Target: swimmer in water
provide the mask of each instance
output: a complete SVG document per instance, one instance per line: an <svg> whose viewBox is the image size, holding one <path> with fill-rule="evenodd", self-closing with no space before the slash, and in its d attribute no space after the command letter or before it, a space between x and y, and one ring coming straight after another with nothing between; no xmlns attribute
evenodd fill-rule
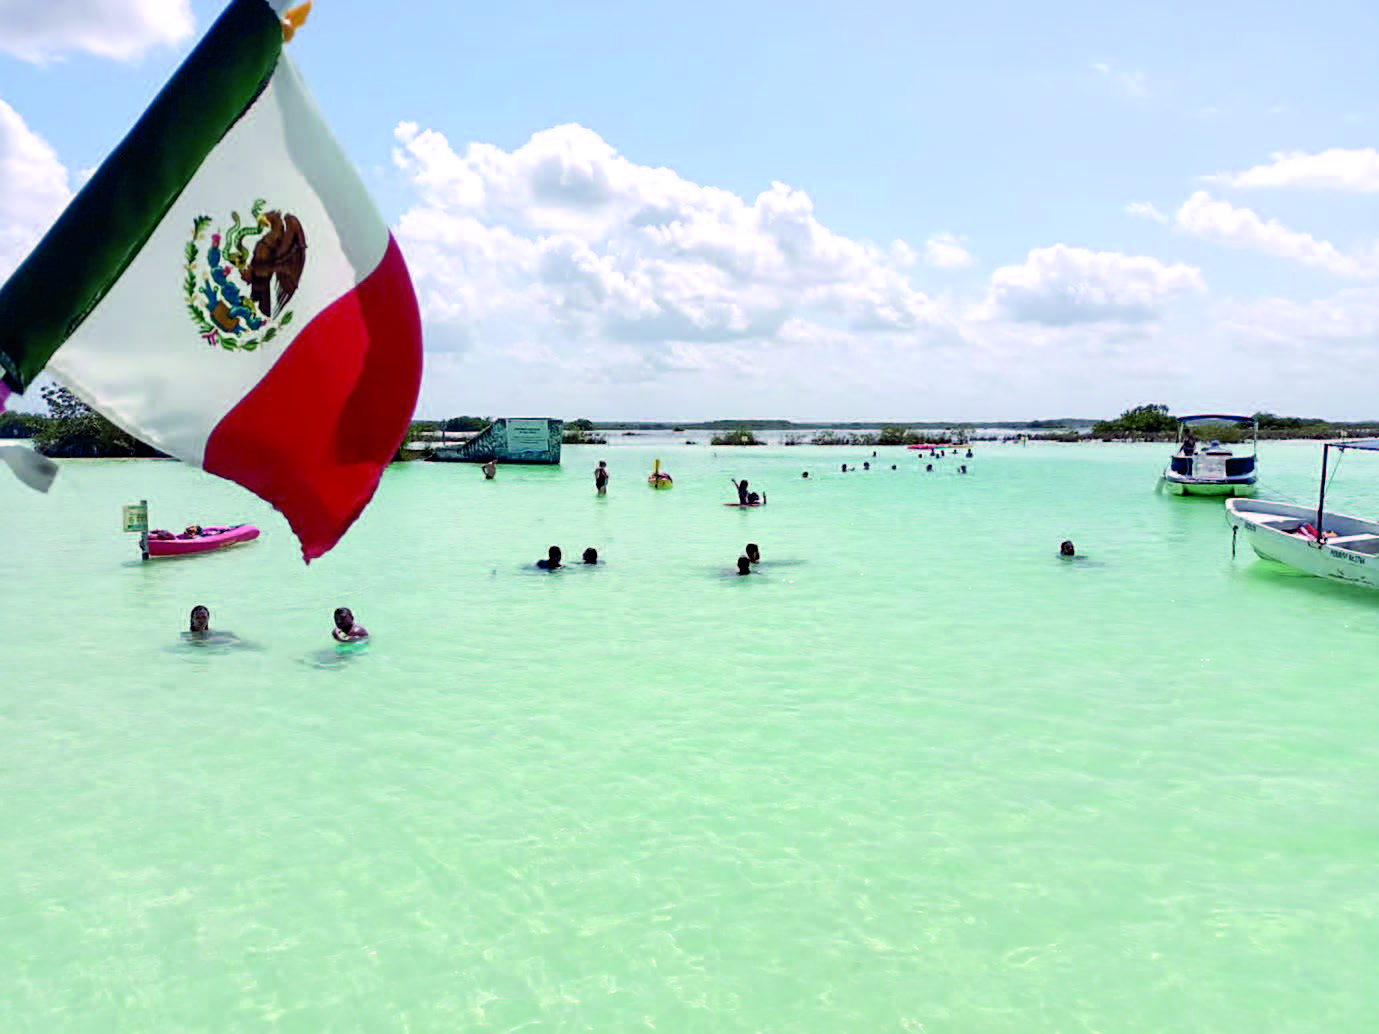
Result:
<svg viewBox="0 0 1379 1034"><path fill-rule="evenodd" d="M751 560L746 556L740 556L737 561L737 573L739 576L751 574Z"/></svg>
<svg viewBox="0 0 1379 1034"><path fill-rule="evenodd" d="M598 495L606 495L609 478L609 473L606 467L606 461L600 460L594 474L594 479Z"/></svg>
<svg viewBox="0 0 1379 1034"><path fill-rule="evenodd" d="M341 607L336 609L334 613L334 626L332 630L332 635L335 640L342 643L357 641L368 638L369 633L363 626L356 623L352 611L348 608Z"/></svg>
<svg viewBox="0 0 1379 1034"><path fill-rule="evenodd" d="M754 543L747 543L745 550L745 554L752 564L756 564L760 562L761 558L760 551L758 545Z"/></svg>
<svg viewBox="0 0 1379 1034"><path fill-rule="evenodd" d="M890 469L894 470L898 469L896 464L892 464Z"/></svg>
<svg viewBox="0 0 1379 1034"><path fill-rule="evenodd" d="M870 471L870 466L869 461L864 461L863 466L864 471Z"/></svg>
<svg viewBox="0 0 1379 1034"><path fill-rule="evenodd" d="M926 469L925 467L926 472L933 472L933 464L926 464Z"/></svg>
<svg viewBox="0 0 1379 1034"><path fill-rule="evenodd" d="M1061 543L1059 552L1061 558L1071 558L1075 557L1075 548L1072 540L1065 540Z"/></svg>
<svg viewBox="0 0 1379 1034"><path fill-rule="evenodd" d="M234 633L222 630L213 630L209 627L210 611L204 604L193 607L190 613L188 630L182 634L183 639L198 646L247 646Z"/></svg>
<svg viewBox="0 0 1379 1034"><path fill-rule="evenodd" d="M483 464L481 468L485 478L491 480L495 478L496 472L496 462L492 459Z"/></svg>
<svg viewBox="0 0 1379 1034"><path fill-rule="evenodd" d="M587 565L596 565L598 562L598 557L597 550L593 547L588 547L583 551L582 558L583 563Z"/></svg>
<svg viewBox="0 0 1379 1034"><path fill-rule="evenodd" d="M968 471L967 465L963 464L959 466L959 474L966 474Z"/></svg>
<svg viewBox="0 0 1379 1034"><path fill-rule="evenodd" d="M560 547L552 545L548 551L548 557L537 562L536 566L541 569L546 570L554 570L559 569L562 565L562 552Z"/></svg>
<svg viewBox="0 0 1379 1034"><path fill-rule="evenodd" d="M810 476L809 475L808 471L803 471L801 477L802 475L802 478L806 479Z"/></svg>

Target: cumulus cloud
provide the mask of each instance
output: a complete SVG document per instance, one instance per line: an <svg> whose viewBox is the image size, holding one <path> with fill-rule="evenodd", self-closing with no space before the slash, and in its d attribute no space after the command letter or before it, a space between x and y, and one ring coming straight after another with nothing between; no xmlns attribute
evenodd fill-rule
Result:
<svg viewBox="0 0 1379 1034"><path fill-rule="evenodd" d="M1058 327L1089 323L1146 323L1158 318L1171 295L1206 291L1199 269L1182 264L1167 265L1152 257L1095 251L1058 244L1030 251L1024 264L998 268L991 277L991 299L995 312L1015 321Z"/></svg>
<svg viewBox="0 0 1379 1034"><path fill-rule="evenodd" d="M970 267L975 262L962 241L952 233L943 232L933 235L925 244L925 261L929 266L946 269L958 269Z"/></svg>
<svg viewBox="0 0 1379 1034"><path fill-rule="evenodd" d="M1376 271L1375 261L1342 253L1335 245L1315 238L1304 232L1290 230L1275 220L1266 221L1249 209L1237 207L1226 201L1212 199L1206 191L1196 191L1180 208L1175 217L1176 228L1192 235L1231 246L1253 250L1326 270L1343 276L1360 277L1373 276Z"/></svg>
<svg viewBox="0 0 1379 1034"><path fill-rule="evenodd" d="M0 282L9 275L65 206L70 197L68 172L49 143L30 129L19 114L4 101L0 99Z"/></svg>
<svg viewBox="0 0 1379 1034"><path fill-rule="evenodd" d="M1146 219L1163 224L1168 222L1168 217L1160 211L1150 202L1132 202L1126 205L1125 211L1133 217Z"/></svg>
<svg viewBox="0 0 1379 1034"><path fill-rule="evenodd" d="M1273 154L1271 162L1236 173L1222 173L1204 178L1210 181L1243 188L1301 188L1350 192L1379 192L1379 152L1372 148L1350 150L1335 148L1313 154L1298 152L1281 152Z"/></svg>
<svg viewBox="0 0 1379 1034"><path fill-rule="evenodd" d="M132 60L155 47L175 44L191 36L194 24L189 0L4 0L0 0L0 50L22 60L40 63L77 51L118 60Z"/></svg>
<svg viewBox="0 0 1379 1034"><path fill-rule="evenodd" d="M1142 99L1148 96L1149 92L1147 81L1144 73L1139 71L1129 72L1116 69L1106 63L1093 63L1092 69L1117 86L1126 96L1137 99Z"/></svg>
<svg viewBox="0 0 1379 1034"><path fill-rule="evenodd" d="M782 329L805 321L869 331L912 331L941 321L934 304L906 275L915 252L901 240L884 249L836 234L817 220L809 195L778 181L749 201L725 190L689 182L670 169L637 165L588 128L570 124L542 131L510 153L490 144L473 144L458 154L442 134L405 122L396 128L394 159L416 192L416 203L402 215L398 227L429 323L463 328L463 332L441 335L442 347L466 348L489 332L542 340L557 330L566 340L611 342L659 352L656 364L695 353L679 347L783 340Z"/></svg>

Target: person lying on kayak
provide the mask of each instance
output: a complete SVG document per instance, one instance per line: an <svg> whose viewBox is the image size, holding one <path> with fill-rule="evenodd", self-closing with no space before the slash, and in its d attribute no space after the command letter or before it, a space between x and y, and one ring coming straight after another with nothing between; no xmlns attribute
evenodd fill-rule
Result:
<svg viewBox="0 0 1379 1034"><path fill-rule="evenodd" d="M357 624L350 609L341 607L334 611L334 627L331 634L338 642L350 642L368 638L369 632L361 625Z"/></svg>
<svg viewBox="0 0 1379 1034"><path fill-rule="evenodd" d="M559 546L551 546L548 551L548 558L538 561L536 565L539 569L548 570L554 570L559 569L562 565L562 552Z"/></svg>

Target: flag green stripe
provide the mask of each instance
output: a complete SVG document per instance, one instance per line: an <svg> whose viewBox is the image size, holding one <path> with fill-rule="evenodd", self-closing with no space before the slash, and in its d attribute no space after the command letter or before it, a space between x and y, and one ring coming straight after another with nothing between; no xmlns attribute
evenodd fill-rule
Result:
<svg viewBox="0 0 1379 1034"><path fill-rule="evenodd" d="M98 304L135 257L211 151L260 94L274 71L282 48L281 21L266 0L233 0L127 135L68 206L47 234L0 290L0 373L12 389L22 392L64 342Z"/></svg>

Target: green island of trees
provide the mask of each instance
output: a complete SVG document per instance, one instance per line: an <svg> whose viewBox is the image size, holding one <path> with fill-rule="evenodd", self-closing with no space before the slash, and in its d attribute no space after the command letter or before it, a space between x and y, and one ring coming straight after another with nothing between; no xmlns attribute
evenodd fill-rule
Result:
<svg viewBox="0 0 1379 1034"><path fill-rule="evenodd" d="M0 413L0 438L31 438L36 452L53 458L158 458L166 455L122 430L88 406L67 388L51 384L40 391L49 412L47 416L24 413Z"/></svg>

